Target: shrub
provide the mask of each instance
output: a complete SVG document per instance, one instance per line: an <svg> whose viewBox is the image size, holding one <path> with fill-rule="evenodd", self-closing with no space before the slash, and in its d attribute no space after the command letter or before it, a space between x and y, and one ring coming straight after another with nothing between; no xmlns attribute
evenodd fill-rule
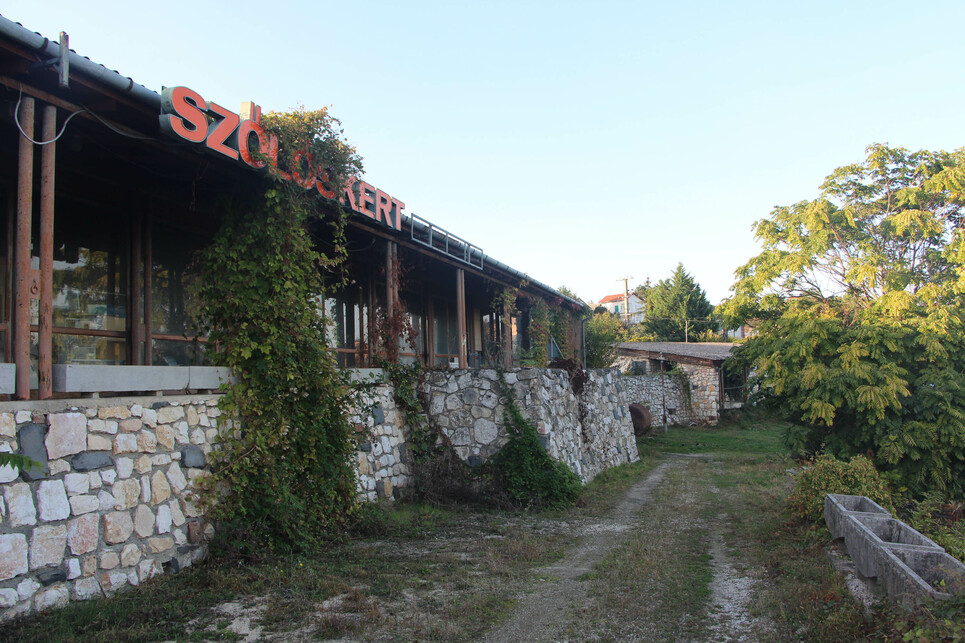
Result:
<svg viewBox="0 0 965 643"><path fill-rule="evenodd" d="M789 501L788 509L792 517L818 522L823 518L824 498L827 493L866 496L888 509L892 508L891 497L883 480L871 461L863 456L856 456L845 462L826 453L814 459L799 475Z"/></svg>

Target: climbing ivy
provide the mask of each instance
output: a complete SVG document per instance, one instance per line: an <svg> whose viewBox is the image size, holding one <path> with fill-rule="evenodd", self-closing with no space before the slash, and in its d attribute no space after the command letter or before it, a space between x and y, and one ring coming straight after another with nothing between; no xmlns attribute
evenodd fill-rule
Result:
<svg viewBox="0 0 965 643"><path fill-rule="evenodd" d="M328 347L325 320L317 308L323 295L321 271L333 271L345 258L343 235L345 216L338 204L283 178L281 171L272 169L264 181L253 181L221 206L222 225L211 244L200 254L195 286L199 332L209 332L209 344L219 348L210 356L217 365L231 368L235 377L219 404L228 419L222 426L221 446L210 456L210 476L200 484L200 499L208 516L220 522L221 542L244 554L255 554L262 549L305 549L338 533L355 509L355 477L350 458L356 441L346 413L357 401L353 388ZM300 110L288 115L270 114L264 120L265 128L280 137L279 167L293 159L293 150L300 150L301 172L325 177L336 186L361 169L359 157L339 137L338 123L325 112ZM321 254L311 236L323 221L328 223L332 250Z"/></svg>

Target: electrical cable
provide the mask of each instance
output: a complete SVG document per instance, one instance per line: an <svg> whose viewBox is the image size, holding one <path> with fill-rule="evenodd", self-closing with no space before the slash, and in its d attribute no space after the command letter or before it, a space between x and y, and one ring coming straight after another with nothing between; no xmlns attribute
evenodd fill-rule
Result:
<svg viewBox="0 0 965 643"><path fill-rule="evenodd" d="M24 131L19 122L19 110L22 100L22 86L15 110L15 122L17 127L20 132L27 140L36 145L46 145L55 142L64 134L67 125L70 120L79 114L89 112L89 110L85 108L69 115L64 122L59 133L52 139L48 141L36 141Z"/></svg>

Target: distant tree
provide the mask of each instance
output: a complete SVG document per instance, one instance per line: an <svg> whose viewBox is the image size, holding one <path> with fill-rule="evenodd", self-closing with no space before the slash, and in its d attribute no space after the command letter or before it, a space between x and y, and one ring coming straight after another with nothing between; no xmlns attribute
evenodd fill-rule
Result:
<svg viewBox="0 0 965 643"><path fill-rule="evenodd" d="M612 364L615 354L615 344L626 340L627 331L619 318L607 312L594 314L586 323L585 328L586 368L607 368Z"/></svg>
<svg viewBox="0 0 965 643"><path fill-rule="evenodd" d="M676 268L670 278L658 281L657 285L646 287L643 293L646 303L646 316L643 324L647 332L654 335L659 341L692 341L698 334L714 327L709 318L713 311L713 307L707 299L705 292L684 268L681 262Z"/></svg>

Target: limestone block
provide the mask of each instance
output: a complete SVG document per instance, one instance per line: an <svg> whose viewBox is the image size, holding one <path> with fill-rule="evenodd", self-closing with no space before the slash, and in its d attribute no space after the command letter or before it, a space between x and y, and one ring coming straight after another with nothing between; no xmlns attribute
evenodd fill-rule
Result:
<svg viewBox="0 0 965 643"><path fill-rule="evenodd" d="M171 424L185 417L184 408L179 406L168 406L157 409L157 422L160 424Z"/></svg>
<svg viewBox="0 0 965 643"><path fill-rule="evenodd" d="M188 426L186 421L182 421L174 424L175 440L177 444L186 444L190 443Z"/></svg>
<svg viewBox="0 0 965 643"><path fill-rule="evenodd" d="M26 536L21 533L0 535L0 581L7 580L28 572L28 549Z"/></svg>
<svg viewBox="0 0 965 643"><path fill-rule="evenodd" d="M115 459L115 466L118 476L118 478L123 479L129 478L133 471L134 463L132 458L128 457L120 457Z"/></svg>
<svg viewBox="0 0 965 643"><path fill-rule="evenodd" d="M29 422L32 420L32 413L29 411L22 410L16 412L15 417L15 423L18 424Z"/></svg>
<svg viewBox="0 0 965 643"><path fill-rule="evenodd" d="M89 419L87 422L88 430L89 432L106 433L107 431L106 422L101 419Z"/></svg>
<svg viewBox="0 0 965 643"><path fill-rule="evenodd" d="M75 582L73 587L72 596L75 600L89 600L101 596L101 589L97 579L92 577L84 578Z"/></svg>
<svg viewBox="0 0 965 643"><path fill-rule="evenodd" d="M70 471L71 469L70 463L66 460L62 459L52 460L49 463L49 472L52 477Z"/></svg>
<svg viewBox="0 0 965 643"><path fill-rule="evenodd" d="M140 482L136 479L118 480L113 486L113 495L115 499L115 508L120 510L132 508L137 505L141 493Z"/></svg>
<svg viewBox="0 0 965 643"><path fill-rule="evenodd" d="M120 563L120 558L118 553L114 551L107 551L102 554L100 560L100 568L109 570L117 567Z"/></svg>
<svg viewBox="0 0 965 643"><path fill-rule="evenodd" d="M97 497L99 504L99 511L103 512L113 510L115 505L115 499L112 493L102 489L97 495Z"/></svg>
<svg viewBox="0 0 965 643"><path fill-rule="evenodd" d="M90 487L90 476L85 473L69 473L64 478L64 486L67 493L70 496L88 494Z"/></svg>
<svg viewBox="0 0 965 643"><path fill-rule="evenodd" d="M137 447L138 451L146 453L153 453L157 448L158 441L153 433L147 431L143 431L137 434Z"/></svg>
<svg viewBox="0 0 965 643"><path fill-rule="evenodd" d="M134 526L130 513L126 511L116 511L106 514L103 518L103 523L104 539L107 544L115 544L124 542L131 536Z"/></svg>
<svg viewBox="0 0 965 643"><path fill-rule="evenodd" d="M161 534L170 533L172 526L172 515L170 506L166 504L163 504L158 507L155 526L157 533Z"/></svg>
<svg viewBox="0 0 965 643"><path fill-rule="evenodd" d="M150 503L152 496L152 492L150 478L151 477L145 476L140 481L141 486L141 490L140 501L143 503Z"/></svg>
<svg viewBox="0 0 965 643"><path fill-rule="evenodd" d="M31 599L42 586L42 585L32 578L27 578L19 583L17 586L17 591L20 601Z"/></svg>
<svg viewBox="0 0 965 643"><path fill-rule="evenodd" d="M131 413L129 408L125 406L110 406L108 407L102 407L98 409L98 417L101 419L110 419L123 420L131 417Z"/></svg>
<svg viewBox="0 0 965 643"><path fill-rule="evenodd" d="M487 445L493 442L498 435L498 428L495 423L488 419L482 418L476 420L473 430L475 441L483 445Z"/></svg>
<svg viewBox="0 0 965 643"><path fill-rule="evenodd" d="M147 473L151 471L152 465L152 460L151 456L145 455L141 455L134 463L134 471L142 475Z"/></svg>
<svg viewBox="0 0 965 643"><path fill-rule="evenodd" d="M159 561L151 559L143 559L138 565L138 576L141 582L143 582L153 577L163 573L163 569Z"/></svg>
<svg viewBox="0 0 965 643"><path fill-rule="evenodd" d="M65 525L47 525L34 528L30 541L30 569L35 570L48 565L59 566L62 562L67 540L67 529Z"/></svg>
<svg viewBox="0 0 965 643"><path fill-rule="evenodd" d="M138 451L137 435L132 434L120 434L115 437L113 450L114 454L130 453L134 453Z"/></svg>
<svg viewBox="0 0 965 643"><path fill-rule="evenodd" d="M99 578L101 587L104 592L108 594L112 594L128 584L128 574L118 570L113 570L101 573Z"/></svg>
<svg viewBox="0 0 965 643"><path fill-rule="evenodd" d="M179 502L175 499L170 501L167 505L170 509L173 524L178 527L182 526L187 521L181 509Z"/></svg>
<svg viewBox="0 0 965 643"><path fill-rule="evenodd" d="M0 589L0 608L6 609L14 606L18 602L19 598L16 589L10 588Z"/></svg>
<svg viewBox="0 0 965 643"><path fill-rule="evenodd" d="M120 421L118 425L119 432L136 433L141 430L143 423L141 419L133 417Z"/></svg>
<svg viewBox="0 0 965 643"><path fill-rule="evenodd" d="M98 515L87 514L70 521L67 526L67 544L72 554L76 556L96 550L99 540L98 526L99 520Z"/></svg>
<svg viewBox="0 0 965 643"><path fill-rule="evenodd" d="M138 537L145 538L154 534L155 517L152 511L147 505L142 504L137 506L134 515L134 531Z"/></svg>
<svg viewBox="0 0 965 643"><path fill-rule="evenodd" d="M93 555L86 556L81 559L81 563L82 575L85 577L89 577L94 575L97 569L97 556L92 554Z"/></svg>
<svg viewBox="0 0 965 643"><path fill-rule="evenodd" d="M4 487L4 498L6 502L10 527L16 527L37 524L37 516L30 485L26 483L16 483Z"/></svg>
<svg viewBox="0 0 965 643"><path fill-rule="evenodd" d="M200 428L196 428L190 432L190 440L191 444L195 445L199 445L204 444L206 440L206 436L204 430Z"/></svg>
<svg viewBox="0 0 965 643"><path fill-rule="evenodd" d="M0 483L8 483L18 479L20 475L20 471L19 467L11 467L10 465L6 465L0 468ZM12 453L14 450L12 446L8 443L0 444L0 452L5 453Z"/></svg>
<svg viewBox="0 0 965 643"><path fill-rule="evenodd" d="M87 418L81 413L60 413L48 415L49 427L45 441L49 459L57 459L85 451L87 446Z"/></svg>
<svg viewBox="0 0 965 643"><path fill-rule="evenodd" d="M141 552L137 545L129 544L122 549L120 556L120 565L127 567L132 567L138 564L142 557Z"/></svg>
<svg viewBox="0 0 965 643"><path fill-rule="evenodd" d="M154 466L166 466L172 462L172 457L178 454L176 453L168 454L162 453L151 456L151 464Z"/></svg>
<svg viewBox="0 0 965 643"><path fill-rule="evenodd" d="M67 585L63 584L56 584L37 594L34 599L34 605L36 610L41 612L50 609L66 606L69 600L69 591Z"/></svg>
<svg viewBox="0 0 965 643"><path fill-rule="evenodd" d="M155 434L158 444L160 444L163 449L170 451L174 449L175 441L175 433L172 427L165 425L159 425L156 429Z"/></svg>
<svg viewBox="0 0 965 643"><path fill-rule="evenodd" d="M96 495L79 495L69 497L70 508L72 515L78 516L98 511L100 508L100 502ZM113 501L110 506L113 507Z"/></svg>
<svg viewBox="0 0 965 643"><path fill-rule="evenodd" d="M188 405L185 409L185 416L189 426L197 426L199 422L199 415L196 409L192 405Z"/></svg>
<svg viewBox="0 0 965 643"><path fill-rule="evenodd" d="M165 501L170 497L171 491L170 485L166 477L162 471L156 471L151 478L151 490L152 488L151 504L156 505Z"/></svg>
<svg viewBox="0 0 965 643"><path fill-rule="evenodd" d="M152 553L157 554L162 553L173 548L175 544L173 538L169 536L159 536L157 537L149 538L147 542L148 550Z"/></svg>
<svg viewBox="0 0 965 643"><path fill-rule="evenodd" d="M141 418L143 423L148 426L152 428L157 427L157 411L153 409L146 408L142 410Z"/></svg>
<svg viewBox="0 0 965 643"><path fill-rule="evenodd" d="M106 432L113 435L117 435L119 428L119 424L117 420L108 420L105 422L106 426Z"/></svg>
<svg viewBox="0 0 965 643"><path fill-rule="evenodd" d="M12 439L16 437L16 422L12 413L0 413L0 436Z"/></svg>

